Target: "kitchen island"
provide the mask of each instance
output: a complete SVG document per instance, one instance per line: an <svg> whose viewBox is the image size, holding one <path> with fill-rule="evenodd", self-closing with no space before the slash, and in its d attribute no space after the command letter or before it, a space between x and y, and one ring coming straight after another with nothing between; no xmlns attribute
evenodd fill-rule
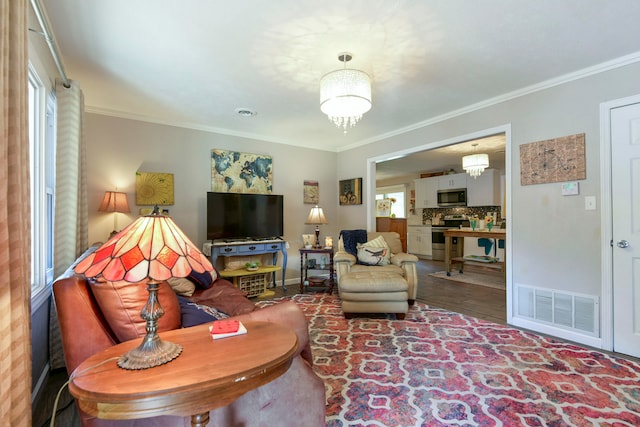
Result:
<svg viewBox="0 0 640 427"><path fill-rule="evenodd" d="M479 229L473 230L470 228L452 228L444 231L445 241L445 263L447 275L450 275L453 264L459 264L459 271L463 274L463 269L465 264L480 268L495 270L499 270L504 274L506 279L506 249L505 252L505 259L498 261L494 260L490 257L483 257L467 258L463 257L464 251L464 237L470 237L496 239L496 245L498 240L504 240L506 245L506 230L502 229ZM456 252L453 257L451 253L452 245L452 238L458 237L458 243L456 247Z"/></svg>

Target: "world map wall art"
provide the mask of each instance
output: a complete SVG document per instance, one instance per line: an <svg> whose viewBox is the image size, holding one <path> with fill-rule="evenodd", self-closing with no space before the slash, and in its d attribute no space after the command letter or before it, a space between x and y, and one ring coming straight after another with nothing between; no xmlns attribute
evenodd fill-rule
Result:
<svg viewBox="0 0 640 427"><path fill-rule="evenodd" d="M271 194L272 190L272 159L270 156L217 149L211 149L212 181L211 191L216 192Z"/></svg>

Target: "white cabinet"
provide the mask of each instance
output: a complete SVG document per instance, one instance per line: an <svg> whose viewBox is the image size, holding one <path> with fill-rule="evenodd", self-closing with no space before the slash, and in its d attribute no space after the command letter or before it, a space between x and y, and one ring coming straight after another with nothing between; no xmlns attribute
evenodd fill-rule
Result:
<svg viewBox="0 0 640 427"><path fill-rule="evenodd" d="M431 257L432 255L432 249L431 226L408 226L407 243L408 247L407 252L418 256Z"/></svg>
<svg viewBox="0 0 640 427"><path fill-rule="evenodd" d="M417 209L426 208L433 208L438 207L437 202L438 178L424 178L415 180L415 206Z"/></svg>
<svg viewBox="0 0 640 427"><path fill-rule="evenodd" d="M460 173L458 174L445 175L438 178L438 189L443 190L452 189L467 188L467 175L464 173Z"/></svg>
<svg viewBox="0 0 640 427"><path fill-rule="evenodd" d="M484 206L500 206L500 177L498 171L494 169L486 169L483 173L475 179L470 177L467 181L467 206L471 207Z"/></svg>

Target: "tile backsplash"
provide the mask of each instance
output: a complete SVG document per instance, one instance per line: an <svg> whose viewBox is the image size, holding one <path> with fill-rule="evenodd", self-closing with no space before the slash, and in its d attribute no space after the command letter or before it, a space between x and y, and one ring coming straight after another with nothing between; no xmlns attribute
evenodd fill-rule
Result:
<svg viewBox="0 0 640 427"><path fill-rule="evenodd" d="M441 214L443 218L445 215L459 214L464 214L468 216L476 215L480 218L484 218L484 216L490 212L496 212L497 222L501 222L502 215L500 206L482 206L480 207L463 207L441 208L426 208L422 209L422 222L431 221L431 220L435 214Z"/></svg>

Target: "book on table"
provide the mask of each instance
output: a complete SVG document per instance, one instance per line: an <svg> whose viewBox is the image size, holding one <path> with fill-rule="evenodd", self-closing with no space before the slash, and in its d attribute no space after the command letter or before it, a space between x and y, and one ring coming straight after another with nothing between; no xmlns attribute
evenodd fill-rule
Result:
<svg viewBox="0 0 640 427"><path fill-rule="evenodd" d="M211 335L214 340L233 336L242 335L247 333L247 329L240 321L236 320L217 320L209 327Z"/></svg>

